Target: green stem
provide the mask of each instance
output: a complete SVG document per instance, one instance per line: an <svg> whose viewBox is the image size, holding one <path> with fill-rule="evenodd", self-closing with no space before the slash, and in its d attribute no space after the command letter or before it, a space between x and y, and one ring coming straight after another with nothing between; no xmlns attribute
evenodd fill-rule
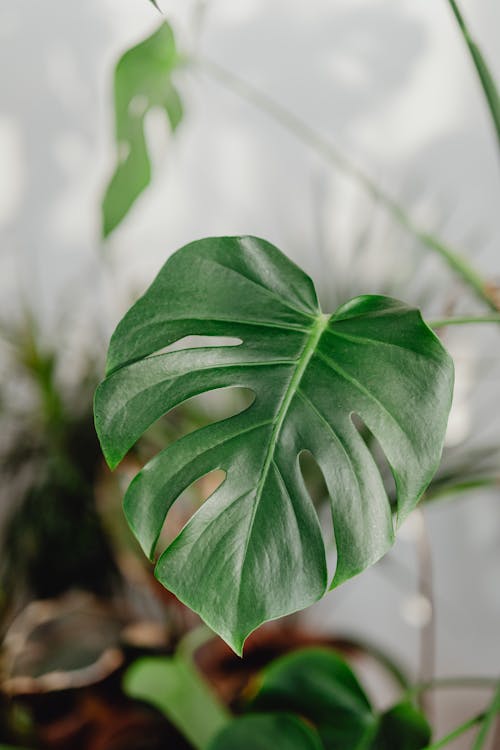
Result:
<svg viewBox="0 0 500 750"><path fill-rule="evenodd" d="M395 681L406 693L411 691L411 687L408 678L398 663L397 663L383 651L373 644L357 637L338 635L337 640L341 647L346 647L350 649L357 649L369 655L381 665L392 676Z"/></svg>
<svg viewBox="0 0 500 750"><path fill-rule="evenodd" d="M428 491L424 496L424 502L433 502L449 495L454 495L464 493L474 489L478 489L496 487L497 489L500 485L500 476L489 476L469 479L461 482L446 484L440 487L439 486L433 491Z"/></svg>
<svg viewBox="0 0 500 750"><path fill-rule="evenodd" d="M450 6L469 51L482 87L497 137L498 145L500 148L500 96L493 76L478 46L472 37L456 0L447 0Z"/></svg>
<svg viewBox="0 0 500 750"><path fill-rule="evenodd" d="M484 689L491 689L497 686L498 682L497 678L479 677L460 676L448 678L436 678L430 681L419 683L408 690L405 695L406 699L411 700L423 692L439 689L469 689L473 688Z"/></svg>
<svg viewBox="0 0 500 750"><path fill-rule="evenodd" d="M500 682L497 681L497 688L487 711L485 715L479 732L472 747L472 750L480 750L484 747L498 714L500 714Z"/></svg>
<svg viewBox="0 0 500 750"><path fill-rule="evenodd" d="M438 750L447 745L478 724L483 720L485 714L481 714L466 721L447 735L438 741L427 746L423 750Z"/></svg>
<svg viewBox="0 0 500 750"><path fill-rule="evenodd" d="M262 91L214 61L199 57L191 60L221 85L260 110L319 154L329 163L342 170L354 179L407 231L418 239L420 243L440 256L451 269L475 292L476 296L492 310L498 309L485 281L470 265L467 260L450 247L434 236L417 226L406 210L402 207L328 140L306 122Z"/></svg>
<svg viewBox="0 0 500 750"><path fill-rule="evenodd" d="M443 319L431 321L429 324L432 328L441 328L446 326L455 325L473 324L492 323L500 323L500 314L493 314L495 315L475 316L467 316Z"/></svg>

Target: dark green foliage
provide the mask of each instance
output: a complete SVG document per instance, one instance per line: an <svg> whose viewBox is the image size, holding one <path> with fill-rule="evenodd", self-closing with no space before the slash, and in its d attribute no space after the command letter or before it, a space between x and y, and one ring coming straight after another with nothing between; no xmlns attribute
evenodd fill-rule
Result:
<svg viewBox="0 0 500 750"><path fill-rule="evenodd" d="M208 750L278 750L322 750L322 745L315 731L297 717L285 714L268 714L264 715L246 716L233 722L219 734L209 746Z"/></svg>

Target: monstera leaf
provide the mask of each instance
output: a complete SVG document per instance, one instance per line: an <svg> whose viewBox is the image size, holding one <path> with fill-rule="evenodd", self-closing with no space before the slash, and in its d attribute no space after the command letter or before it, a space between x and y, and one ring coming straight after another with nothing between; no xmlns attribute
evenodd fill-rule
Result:
<svg viewBox="0 0 500 750"><path fill-rule="evenodd" d="M419 750L427 746L430 740L430 728L424 716L409 702L401 702L387 712L379 713L374 709L350 667L340 656L330 649L322 648L308 648L281 657L263 671L259 690L250 707L259 713L282 711L292 712L303 717L315 727L326 750Z"/></svg>
<svg viewBox="0 0 500 750"><path fill-rule="evenodd" d="M148 427L166 412L198 393L231 386L248 388L256 395L252 404L243 412L186 435L158 454L133 480L125 498L125 513L146 554L152 558L168 510L185 488L211 470L222 469L227 478L195 514L158 560L155 573L161 582L219 633L239 653L248 634L264 621L302 609L320 598L328 587L324 545L318 519L301 474L298 456L304 449L311 452L321 468L331 496L337 558L333 588L378 560L393 543L394 529L414 507L432 476L440 457L452 394L453 362L417 311L394 299L378 296L361 296L341 306L332 315L321 313L311 279L273 246L259 238L207 238L184 247L169 259L149 289L127 314L111 338L106 378L95 393L96 428L109 466L115 467ZM397 506L394 517L376 464L352 417L356 414L377 439L391 467L397 489ZM164 348L188 335L233 337L242 343L162 352Z"/></svg>
<svg viewBox="0 0 500 750"><path fill-rule="evenodd" d="M176 129L182 118L182 104L178 93L172 81L172 74L180 61L171 27L165 21L152 35L125 53L118 62L115 72L114 87L117 155L117 165L103 200L103 235L107 236L123 219L137 198L148 185L151 178L151 168L144 128L146 115L154 108L165 110L172 132Z"/></svg>

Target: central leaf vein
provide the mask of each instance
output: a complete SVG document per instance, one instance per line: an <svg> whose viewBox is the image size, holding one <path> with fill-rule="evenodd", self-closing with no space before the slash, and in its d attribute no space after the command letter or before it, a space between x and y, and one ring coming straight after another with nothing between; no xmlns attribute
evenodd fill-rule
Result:
<svg viewBox="0 0 500 750"><path fill-rule="evenodd" d="M273 462L276 447L282 427L292 401L299 388L300 383L310 361L317 348L320 339L328 323L330 315L320 314L315 319L302 351L296 362L296 367L285 392L274 421L274 426L270 438L265 460L256 490L254 506L247 533L242 561L242 565L244 566L252 530L262 493L270 467Z"/></svg>

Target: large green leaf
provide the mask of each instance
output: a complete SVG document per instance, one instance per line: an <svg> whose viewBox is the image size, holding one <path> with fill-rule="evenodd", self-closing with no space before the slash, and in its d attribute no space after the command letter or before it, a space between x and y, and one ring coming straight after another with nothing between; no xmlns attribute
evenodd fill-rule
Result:
<svg viewBox="0 0 500 750"><path fill-rule="evenodd" d="M115 120L117 151L117 164L103 200L103 235L107 236L122 221L137 198L148 185L151 178L151 168L144 128L145 118L152 109L159 108L165 112L173 132L182 119L182 104L178 93L172 81L172 74L180 61L171 27L165 21L152 35L125 53L118 62L115 72L114 85Z"/></svg>
<svg viewBox="0 0 500 750"><path fill-rule="evenodd" d="M317 729L325 750L419 750L427 745L430 740L430 730L424 716L409 702L400 703L381 715L374 709L347 663L331 649L321 648L307 648L282 657L263 670L259 690L252 703L252 709L261 712L291 711L304 717Z"/></svg>
<svg viewBox="0 0 500 750"><path fill-rule="evenodd" d="M210 744L208 750L278 750L323 750L323 747L315 731L295 716L283 714L268 714L264 715L247 716L235 720L219 734Z"/></svg>
<svg viewBox="0 0 500 750"><path fill-rule="evenodd" d="M226 480L192 518L159 559L155 572L161 582L196 612L239 653L248 634L263 622L303 608L320 598L327 588L325 550L318 519L302 478L297 456L307 448L321 466L331 497L338 562L332 586L336 586L378 560L393 543L394 528L391 510L377 465L351 418L356 414L376 437L390 464L397 487L397 524L411 512L432 476L440 457L452 393L453 367L451 359L417 311L391 298L364 295L348 302L331 315L321 313L311 280L271 244L253 237L205 239L184 247L169 259L145 295L129 311L113 335L108 355L107 376L96 392L95 406L96 426L108 464L114 468L149 425L178 404L199 393L229 386L245 387L256 393L254 403L244 412L191 433L161 451L134 479L125 498L125 513L145 552L153 558L157 540L170 506L188 485L213 469L226 471ZM157 352L191 334L237 337L242 344Z"/></svg>

